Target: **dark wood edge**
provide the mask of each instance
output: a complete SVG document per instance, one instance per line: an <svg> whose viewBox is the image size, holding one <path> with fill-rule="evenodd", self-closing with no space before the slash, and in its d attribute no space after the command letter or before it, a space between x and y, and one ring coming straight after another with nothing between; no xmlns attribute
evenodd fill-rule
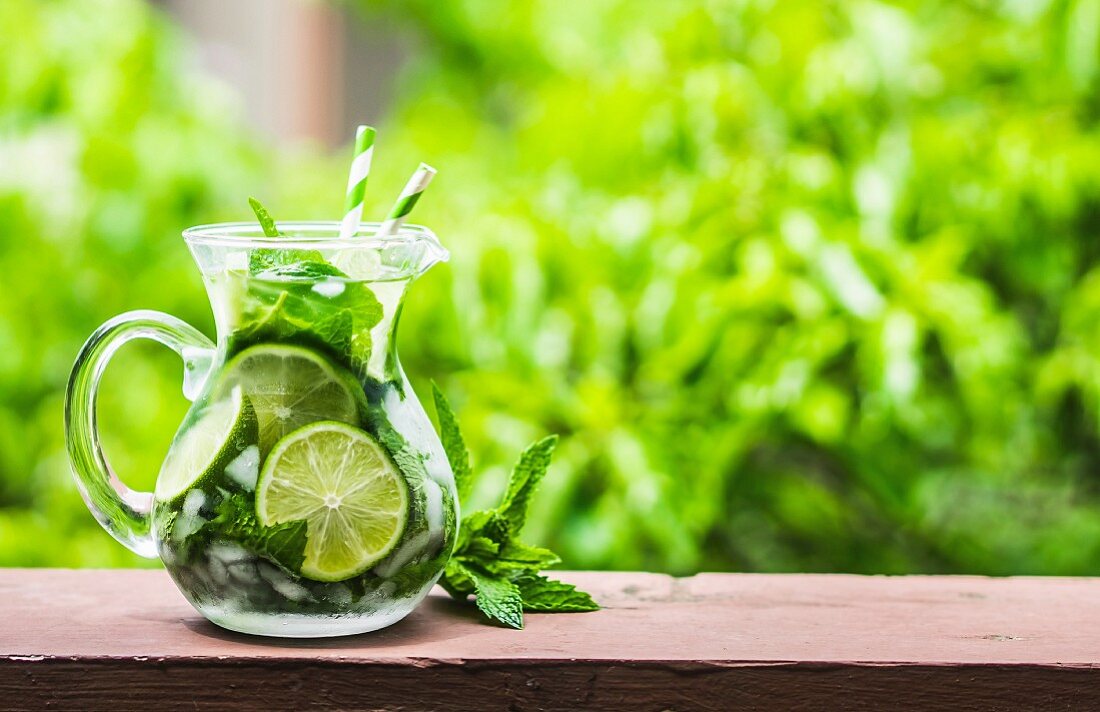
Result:
<svg viewBox="0 0 1100 712"><path fill-rule="evenodd" d="M974 664L930 665L831 663L762 663L659 661L578 661L514 660L452 661L428 659L368 664L336 660L177 658L153 659L9 659L0 661L0 709L140 710L185 708L205 710L352 709L403 710L436 709L457 710L678 710L784 709L953 710L998 709L1100 709L1100 666Z"/></svg>

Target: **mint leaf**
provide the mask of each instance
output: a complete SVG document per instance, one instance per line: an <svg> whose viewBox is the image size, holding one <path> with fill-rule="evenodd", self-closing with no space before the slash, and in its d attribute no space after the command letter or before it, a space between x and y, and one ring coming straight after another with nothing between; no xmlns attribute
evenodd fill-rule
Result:
<svg viewBox="0 0 1100 712"><path fill-rule="evenodd" d="M349 366L364 377L372 350L370 331L383 317L383 307L367 284L348 280L344 272L328 262L319 250L267 248L251 250L248 273L255 281L248 281L244 293L244 320L231 337L234 341L289 340L302 336L311 337L320 346L349 358ZM254 198L248 200L266 236L275 237L282 235L270 213ZM314 289L328 278L334 279L330 290Z"/></svg>
<svg viewBox="0 0 1100 712"><path fill-rule="evenodd" d="M516 629L523 629L523 602L518 586L504 578L477 573L466 567L464 572L474 583L477 607L489 617Z"/></svg>
<svg viewBox="0 0 1100 712"><path fill-rule="evenodd" d="M366 327L372 328L380 322L383 316L383 308L375 293L363 282L348 282L344 293L342 297L347 307L355 310L358 317Z"/></svg>
<svg viewBox="0 0 1100 712"><path fill-rule="evenodd" d="M420 488L422 483L429 478L428 472L420 455L410 446L405 438L394 428L381 408L371 407L366 414L369 429L387 449L400 469L410 481L410 485L415 489Z"/></svg>
<svg viewBox="0 0 1100 712"><path fill-rule="evenodd" d="M472 512L463 519L464 543L479 535L487 538L499 544L504 544L512 538L512 532L507 521L498 510L488 510Z"/></svg>
<svg viewBox="0 0 1100 712"><path fill-rule="evenodd" d="M351 310L356 320L356 328L360 331L368 331L379 323L383 316L383 307L375 294L365 283L357 282L345 282L345 289L343 293L333 299L340 306Z"/></svg>
<svg viewBox="0 0 1100 712"><path fill-rule="evenodd" d="M172 537L172 533L178 514L178 510L168 510L166 515L162 518L158 524L158 530L157 535L162 540L170 540Z"/></svg>
<svg viewBox="0 0 1100 712"><path fill-rule="evenodd" d="M350 355L351 361L361 381L369 376L368 367L373 351L373 340L368 329L361 329L353 331L350 349Z"/></svg>
<svg viewBox="0 0 1100 712"><path fill-rule="evenodd" d="M317 250L289 249L281 249L269 248L253 250L249 256L249 272L254 275L261 275L279 277L295 277L294 268L303 264L323 264L342 275L338 269L324 262L324 256Z"/></svg>
<svg viewBox="0 0 1100 712"><path fill-rule="evenodd" d="M254 249L249 256L249 272L254 275L264 273L273 273L278 276L299 276L295 271L305 265L313 265L315 270L320 267L326 275L346 276L339 270L326 262L322 254L316 250L288 249L268 249ZM254 198L249 198L249 203L257 217L264 235L268 237L284 236L267 209ZM310 274L300 276L314 276Z"/></svg>
<svg viewBox="0 0 1100 712"><path fill-rule="evenodd" d="M499 544L486 537L480 536L476 536L469 541L464 547L462 554L463 558L476 562L484 561L489 562L494 561L500 549Z"/></svg>
<svg viewBox="0 0 1100 712"><path fill-rule="evenodd" d="M489 570L501 573L528 570L539 570L553 566L560 563L561 559L553 552L545 548L527 545L515 540L511 540L498 548L497 555L491 563Z"/></svg>
<svg viewBox="0 0 1100 712"><path fill-rule="evenodd" d="M354 320L351 311L345 309L324 313L320 313L315 321L308 325L307 329L317 336L320 340L327 344L333 349L340 353L349 353L351 346Z"/></svg>
<svg viewBox="0 0 1100 712"><path fill-rule="evenodd" d="M599 606L587 593L577 590L575 586L538 575L525 575L516 578L514 582L522 597L524 609L529 611L550 612L578 612L598 610Z"/></svg>
<svg viewBox="0 0 1100 712"><path fill-rule="evenodd" d="M361 378L367 375L366 369L372 349L370 330L384 317L382 305L367 284L337 279L338 269L326 263L302 262L265 269L254 275L240 275L244 285L240 292L243 303L240 309L243 318L230 337L235 347L243 347L263 341L296 341L307 340L343 360L344 364ZM258 264L269 264L267 256L258 253L286 253L284 250L253 250L253 260Z"/></svg>
<svg viewBox="0 0 1100 712"><path fill-rule="evenodd" d="M513 469L505 495L499 509L507 520L513 534L518 534L525 524L530 497L537 485L545 475L558 440L557 435L551 435L537 442L526 449Z"/></svg>
<svg viewBox="0 0 1100 712"><path fill-rule="evenodd" d="M226 537L238 540L258 554L296 574L302 566L306 541L306 522L300 521L265 527L256 518L254 504L241 493L224 498L215 510L216 516L212 521L225 532Z"/></svg>
<svg viewBox="0 0 1100 712"><path fill-rule="evenodd" d="M254 212L265 235L269 237L276 237L280 235L274 220L270 214L259 201L251 197L248 200L249 204Z"/></svg>
<svg viewBox="0 0 1100 712"><path fill-rule="evenodd" d="M458 425L457 419L448 401L434 380L432 386L433 397L439 423L441 439L446 455L454 474L455 483L460 503L465 503L468 497L472 483L471 470L468 450Z"/></svg>
<svg viewBox="0 0 1100 712"><path fill-rule="evenodd" d="M473 579L467 573L467 567L453 557L446 566L440 584L454 599L464 600L475 591Z"/></svg>
<svg viewBox="0 0 1100 712"><path fill-rule="evenodd" d="M259 265L269 265L253 273L266 278L276 278L320 281L328 277L347 278L341 270L325 261L320 252L315 250L306 250L290 249L288 250L255 250L250 260L250 267L255 263ZM275 252L275 255L261 254Z"/></svg>

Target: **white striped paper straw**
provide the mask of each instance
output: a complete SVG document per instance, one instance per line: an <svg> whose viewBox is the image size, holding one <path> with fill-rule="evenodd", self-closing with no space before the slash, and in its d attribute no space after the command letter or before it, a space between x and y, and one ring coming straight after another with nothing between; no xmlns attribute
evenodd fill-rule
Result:
<svg viewBox="0 0 1100 712"><path fill-rule="evenodd" d="M386 219L377 231L376 236L383 237L392 236L398 232L406 217L411 211L436 173L435 169L422 162L407 183Z"/></svg>
<svg viewBox="0 0 1100 712"><path fill-rule="evenodd" d="M362 218L364 194L370 169L376 132L372 127L361 125L357 129L352 163L350 168L345 201L345 215L342 221L339 236L343 239L353 237L357 231Z"/></svg>

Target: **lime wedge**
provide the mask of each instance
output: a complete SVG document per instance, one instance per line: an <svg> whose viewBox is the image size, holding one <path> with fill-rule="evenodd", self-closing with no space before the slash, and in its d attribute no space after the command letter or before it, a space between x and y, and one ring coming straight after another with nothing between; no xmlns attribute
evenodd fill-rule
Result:
<svg viewBox="0 0 1100 712"><path fill-rule="evenodd" d="M231 386L240 385L255 410L259 428L259 445L262 454L266 454L280 438L309 423L325 420L330 420L353 424L358 423L360 402L363 398L362 390L352 375L311 350L295 346L275 344L262 344L243 350L225 368L226 383Z"/></svg>
<svg viewBox="0 0 1100 712"><path fill-rule="evenodd" d="M409 498L408 487L400 471L380 444L366 431L337 422L320 422L303 427L279 441L268 457L259 477L256 498L257 517L264 526L303 520L307 523L307 540L301 574L318 581L338 581L365 571L392 551L405 530Z"/></svg>
<svg viewBox="0 0 1100 712"><path fill-rule="evenodd" d="M236 459L245 449L256 442L257 424L254 410L240 388L234 388L225 397L205 407L177 436L162 466L156 482L155 495L161 501L170 500L195 485L198 481L223 469Z"/></svg>

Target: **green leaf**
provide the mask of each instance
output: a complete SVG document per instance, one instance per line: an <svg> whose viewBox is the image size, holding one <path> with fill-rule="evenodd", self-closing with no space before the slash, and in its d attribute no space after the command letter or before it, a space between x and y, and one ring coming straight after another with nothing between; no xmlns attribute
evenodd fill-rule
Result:
<svg viewBox="0 0 1100 712"><path fill-rule="evenodd" d="M480 536L476 536L471 539L463 548L459 556L473 560L479 560L487 562L491 562L495 560L500 548L499 544L486 537Z"/></svg>
<svg viewBox="0 0 1100 712"><path fill-rule="evenodd" d="M252 256L260 255L254 260L250 260L250 267L268 265L258 271L253 268L253 273L268 277L320 281L327 277L346 278L346 274L338 268L326 262L320 252L313 250L300 250L296 249L278 250L256 250Z"/></svg>
<svg viewBox="0 0 1100 712"><path fill-rule="evenodd" d="M170 540L172 536L172 532L179 512L175 510L168 510L166 515L161 520L159 524L159 530L156 534L163 540Z"/></svg>
<svg viewBox="0 0 1100 712"><path fill-rule="evenodd" d="M440 580L440 585L455 599L464 600L475 591L473 580L467 572L466 567L459 561L453 558L446 566L443 575Z"/></svg>
<svg viewBox="0 0 1100 712"><path fill-rule="evenodd" d="M238 277L242 282L240 291L242 320L230 337L237 344L243 346L266 340L282 341L307 339L346 360L345 365L362 377L367 376L366 369L372 349L370 330L384 317L382 305L367 284L339 279L332 282L340 287L334 293L316 289L317 285L342 274L335 267L323 262L300 262L281 264L289 250L260 250L253 252L253 264L262 270L250 276L242 273ZM269 268L264 266L275 263L282 265Z"/></svg>
<svg viewBox="0 0 1100 712"><path fill-rule="evenodd" d="M309 325L308 329L331 348L340 353L347 353L351 348L354 320L350 310L342 309L337 311L319 312L317 318Z"/></svg>
<svg viewBox="0 0 1100 712"><path fill-rule="evenodd" d="M581 612L598 610L599 606L588 593L577 590L575 586L538 575L526 575L515 578L514 583L522 595L524 610L543 612Z"/></svg>
<svg viewBox="0 0 1100 712"><path fill-rule="evenodd" d="M456 417L447 399L437 384L433 380L432 385L433 397L439 423L441 440L448 460L454 473L455 483L460 503L466 504L472 484L471 468L469 454Z"/></svg>
<svg viewBox="0 0 1100 712"><path fill-rule="evenodd" d="M324 263L324 258L320 251L289 248L254 249L249 256L249 272L254 275L262 274L274 276L294 277L293 273L281 275L280 270L292 270L297 265L305 263Z"/></svg>
<svg viewBox="0 0 1100 712"><path fill-rule="evenodd" d="M533 574L544 568L560 563L560 558L553 552L545 548L530 546L514 540L501 545L494 544L494 548L490 550L480 545L471 545L456 553L458 557L476 563L485 570L491 573L512 577L523 574ZM489 541L479 537L477 541Z"/></svg>
<svg viewBox="0 0 1100 712"><path fill-rule="evenodd" d="M383 319L383 306L373 291L364 283L348 281L344 283L345 288L342 293L331 298L331 307L345 310L352 318L346 350L350 357L352 368L361 379L368 376L368 367L373 346L370 330Z"/></svg>
<svg viewBox="0 0 1100 712"><path fill-rule="evenodd" d="M327 262L320 251L290 248L286 249L267 248L253 250L249 256L249 270L252 275L292 279L318 280L329 276L347 278L346 274L338 268ZM249 198L249 203L256 215L265 236L270 237L283 236L268 210L254 198Z"/></svg>
<svg viewBox="0 0 1100 712"><path fill-rule="evenodd" d="M287 266L307 261L323 262L323 257L319 251L311 250L255 249L249 255L249 270L253 275L274 270ZM255 214L265 236L270 237L278 237L282 235L269 211L255 198L250 197L248 201Z"/></svg>
<svg viewBox="0 0 1100 712"><path fill-rule="evenodd" d="M523 602L518 586L504 578L473 571L466 566L465 574L474 582L477 606L487 616L513 628L523 629Z"/></svg>
<svg viewBox="0 0 1100 712"><path fill-rule="evenodd" d="M411 487L415 489L421 488L424 481L428 480L429 476L421 456L393 426L390 422L384 410L377 407L372 407L367 410L366 417L369 428L386 448L400 469L405 475Z"/></svg>
<svg viewBox="0 0 1100 712"><path fill-rule="evenodd" d="M373 340L368 328L361 327L353 331L350 349L350 358L355 371L361 380L369 377L369 365L373 349Z"/></svg>
<svg viewBox="0 0 1100 712"><path fill-rule="evenodd" d="M520 567L539 570L553 566L560 563L561 559L552 551L546 548L528 545L518 541L512 540L500 547L497 558L498 562L506 563L516 568Z"/></svg>
<svg viewBox="0 0 1100 712"><path fill-rule="evenodd" d="M525 524L530 498L538 484L545 475L558 440L557 435L551 435L533 444L526 449L513 469L506 493L498 509L508 522L513 535L519 534Z"/></svg>
<svg viewBox="0 0 1100 712"><path fill-rule="evenodd" d="M259 201L254 198L250 197L248 201L258 220L265 236L272 237L276 237L280 235L274 220L268 211Z"/></svg>
<svg viewBox="0 0 1100 712"><path fill-rule="evenodd" d="M222 500L215 510L216 516L212 521L223 530L227 537L240 541L248 548L282 566L292 573L299 573L303 562L306 539L306 522L302 521L281 524L268 528L259 523L251 499L242 494L235 494Z"/></svg>
<svg viewBox="0 0 1100 712"><path fill-rule="evenodd" d="M356 322L357 331L364 332L368 331L377 325L382 319L384 315L383 306L375 294L367 284L359 282L345 282L345 291L333 299L345 308L351 310Z"/></svg>
<svg viewBox="0 0 1100 712"><path fill-rule="evenodd" d="M503 545L511 539L512 533L509 523L498 510L484 510L471 513L463 519L463 528L469 538L479 534L499 544Z"/></svg>

